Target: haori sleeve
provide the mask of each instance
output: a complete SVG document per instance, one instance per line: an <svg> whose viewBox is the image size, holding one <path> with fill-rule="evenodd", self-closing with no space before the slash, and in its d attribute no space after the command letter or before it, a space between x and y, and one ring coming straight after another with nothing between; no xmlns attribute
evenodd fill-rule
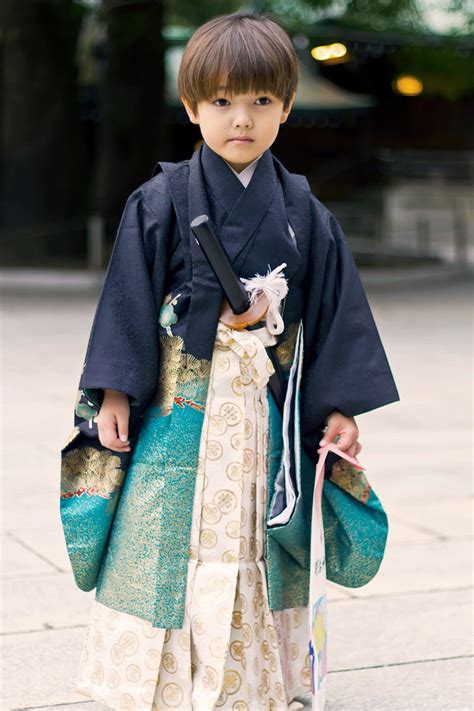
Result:
<svg viewBox="0 0 474 711"><path fill-rule="evenodd" d="M333 214L311 194L311 236L303 317L304 353L301 389L301 432L303 441L310 450L317 448L320 432L328 415L335 409L348 417L369 411L400 399L387 357L351 251L341 227Z"/></svg>
<svg viewBox="0 0 474 711"><path fill-rule="evenodd" d="M134 404L141 404L148 400L156 383L158 364L157 302L163 293L166 270L166 236L160 221L144 200L142 189L138 188L127 200L117 232L109 263L94 317L79 387L94 403L100 405L106 388L118 390L129 395Z"/></svg>

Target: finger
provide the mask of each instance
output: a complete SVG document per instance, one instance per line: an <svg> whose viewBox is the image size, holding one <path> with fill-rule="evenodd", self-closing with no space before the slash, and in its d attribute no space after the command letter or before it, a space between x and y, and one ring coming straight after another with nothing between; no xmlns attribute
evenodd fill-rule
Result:
<svg viewBox="0 0 474 711"><path fill-rule="evenodd" d="M115 447L119 444L123 444L117 439L116 425L116 421L115 416L104 421L103 426L103 436L105 441L109 447Z"/></svg>
<svg viewBox="0 0 474 711"><path fill-rule="evenodd" d="M129 441L122 441L119 437L117 430L118 426L116 422L114 429L114 433L113 438L109 445L112 450L120 452L130 451L130 445Z"/></svg>
<svg viewBox="0 0 474 711"><path fill-rule="evenodd" d="M339 431L340 426L336 423L329 423L326 431L323 437L319 443L322 446L331 442L335 438Z"/></svg>
<svg viewBox="0 0 474 711"><path fill-rule="evenodd" d="M349 447L346 451L349 456L354 457L356 456L356 449L357 451L356 443L353 444L353 445Z"/></svg>
<svg viewBox="0 0 474 711"><path fill-rule="evenodd" d="M352 432L342 432L340 438L337 443L337 445L341 450L349 452L350 449L354 447L356 440L356 438Z"/></svg>
<svg viewBox="0 0 474 711"><path fill-rule="evenodd" d="M352 446L351 444L342 438L335 445L341 450L350 454L350 450Z"/></svg>
<svg viewBox="0 0 474 711"><path fill-rule="evenodd" d="M120 441L129 444L128 437L128 432L129 414L126 412L123 413L121 412L116 414L117 421L118 437Z"/></svg>
<svg viewBox="0 0 474 711"><path fill-rule="evenodd" d="M128 445L120 440L117 435L117 425L116 418L114 415L113 418L109 418L102 423L102 439L101 443L108 448L118 452L127 451L129 449Z"/></svg>

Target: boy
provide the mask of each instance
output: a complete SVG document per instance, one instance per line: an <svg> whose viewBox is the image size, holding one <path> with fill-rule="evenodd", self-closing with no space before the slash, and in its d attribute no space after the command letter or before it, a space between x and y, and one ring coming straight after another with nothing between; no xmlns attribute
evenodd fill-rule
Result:
<svg viewBox="0 0 474 711"><path fill-rule="evenodd" d="M277 137L280 125L286 121L295 98L298 73L296 56L286 33L277 25L261 16L237 14L224 21L219 17L209 22L195 34L183 58L178 79L181 98L191 122L199 125L204 142L232 168L239 173L257 161L264 152L271 147ZM128 398L122 392L106 389L104 403L97 419L100 443L113 451L130 451L128 440L128 421L129 413ZM219 28L227 32L229 41L233 46L227 49L228 53L238 56L243 36L248 38L247 54L244 62L232 77L232 94L215 71L216 67L198 63L201 56L212 56L212 43ZM335 410L327 416L325 437L319 442L321 446L339 436L337 447L356 457L362 448L358 440L358 427L353 417L347 417ZM264 52L263 43L271 59L275 34L283 50L276 77L270 58L267 66L260 66ZM250 74L254 85L246 86ZM252 90L247 93L237 93L247 88ZM270 86L275 93L265 91ZM210 62L219 63L215 56ZM235 28L234 34L229 30Z"/></svg>
<svg viewBox="0 0 474 711"><path fill-rule="evenodd" d="M361 450L354 416L399 398L352 256L336 219L311 193L305 177L290 174L269 150L290 112L297 88L297 59L287 34L264 15L236 14L213 19L194 33L184 53L179 76L180 94L190 120L199 125L204 142L188 161L157 164L154 177L133 192L127 201L94 320L79 388L75 433L62 452L64 478L79 461L71 489L85 491L92 463L102 456L108 476L117 466L126 476L108 538L103 534L103 557L88 555L99 534L90 535L97 512L64 507L63 524L78 586L97 589L78 690L109 705L146 708L255 708L255 699L266 708L284 708L316 678L307 655L309 556L311 530L308 522L318 445L339 436L338 447L355 456ZM223 292L189 225L202 214L210 216L237 275L249 281L263 269L284 266L287 289L277 344L270 338L264 321L240 333L223 327L219 319ZM296 506L286 524L267 530L268 510L275 502L281 460L290 479L301 486ZM282 416L264 388L273 365L265 354L273 347L288 388ZM324 708L325 642L325 599L321 597L317 655L317 708ZM65 484L68 506L74 497Z"/></svg>

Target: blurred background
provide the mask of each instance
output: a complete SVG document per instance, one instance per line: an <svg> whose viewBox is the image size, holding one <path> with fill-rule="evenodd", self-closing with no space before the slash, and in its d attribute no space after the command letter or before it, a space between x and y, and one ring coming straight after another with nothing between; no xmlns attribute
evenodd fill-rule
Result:
<svg viewBox="0 0 474 711"><path fill-rule="evenodd" d="M120 214L129 193L149 177L157 160L179 161L189 157L200 137L198 126L190 124L177 95L176 78L183 49L193 29L214 15L240 10L272 12L289 33L300 59L301 78L295 106L272 149L291 171L305 173L315 194L333 210L346 231L359 264L405 265L421 259L463 264L474 261L471 193L474 175L474 68L473 7L458 0L263 0L243 5L233 0L174 0L169 2L120 0L23 0L19 2L3 0L0 52L4 70L2 97L3 178L1 183L0 258L4 266L64 269L103 268L107 263Z"/></svg>
<svg viewBox="0 0 474 711"><path fill-rule="evenodd" d="M315 195L333 211L348 237L402 400L356 417L362 449L358 457L388 516L390 528L385 557L376 578L356 590L328 583L328 711L473 711L472 441L474 217L474 7L459 0L279 0L241 4L227 0L0 0L1 128L0 214L1 542L2 662L0 700L1 711L102 711L104 706L75 691L75 681L94 592L84 593L75 586L60 522L60 451L70 435L79 380L96 306L123 206L129 193L149 178L158 160L179 161L190 157L200 138L198 127L190 124L176 94L176 77L183 48L194 29L212 16L238 10L271 12L290 34L300 60L301 78L295 105L271 150L290 170L307 175ZM125 693L121 709L139 709Z"/></svg>

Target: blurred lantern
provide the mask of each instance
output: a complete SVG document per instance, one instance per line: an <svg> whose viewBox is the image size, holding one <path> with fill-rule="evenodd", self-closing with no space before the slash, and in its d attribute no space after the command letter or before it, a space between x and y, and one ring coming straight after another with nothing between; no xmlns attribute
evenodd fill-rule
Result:
<svg viewBox="0 0 474 711"><path fill-rule="evenodd" d="M392 87L396 93L407 96L416 96L421 94L423 90L423 84L418 78L412 75L405 74L397 76L392 82Z"/></svg>
<svg viewBox="0 0 474 711"><path fill-rule="evenodd" d="M335 63L347 60L347 47L343 44L338 42L327 45L322 45L314 47L311 51L311 56L316 60L322 62Z"/></svg>

